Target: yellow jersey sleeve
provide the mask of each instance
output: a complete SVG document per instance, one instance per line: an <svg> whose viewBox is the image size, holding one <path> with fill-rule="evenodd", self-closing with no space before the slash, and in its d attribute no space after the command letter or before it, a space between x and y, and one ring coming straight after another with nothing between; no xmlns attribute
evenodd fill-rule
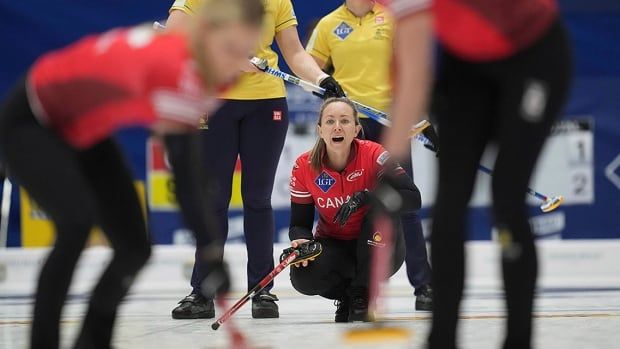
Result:
<svg viewBox="0 0 620 349"><path fill-rule="evenodd" d="M202 3L202 0L175 0L169 11L170 13L174 10L179 10L184 12L188 14L195 14L196 11Z"/></svg>
<svg viewBox="0 0 620 349"><path fill-rule="evenodd" d="M321 59L326 62L328 61L331 55L331 49L328 41L326 36L329 30L329 25L328 21L320 20L316 26L309 40L307 45L306 50L311 55Z"/></svg>
<svg viewBox="0 0 620 349"><path fill-rule="evenodd" d="M290 0L279 0L279 5L276 10L275 17L275 34L289 27L298 25L297 19L291 2Z"/></svg>

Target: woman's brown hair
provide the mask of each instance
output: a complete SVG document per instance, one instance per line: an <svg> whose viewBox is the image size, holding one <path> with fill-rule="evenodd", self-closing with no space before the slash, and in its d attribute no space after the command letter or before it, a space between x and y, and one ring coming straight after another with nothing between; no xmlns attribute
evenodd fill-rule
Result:
<svg viewBox="0 0 620 349"><path fill-rule="evenodd" d="M311 166L314 170L319 171L322 165L323 157L326 151L326 145L324 140L319 136L317 140L310 153L310 162ZM333 103L340 102L344 103L350 106L353 111L353 115L355 123L355 125L360 125L360 123L357 109L351 100L347 98L343 97L332 97L325 100L320 109L317 125L321 127L322 117L325 109L328 105Z"/></svg>

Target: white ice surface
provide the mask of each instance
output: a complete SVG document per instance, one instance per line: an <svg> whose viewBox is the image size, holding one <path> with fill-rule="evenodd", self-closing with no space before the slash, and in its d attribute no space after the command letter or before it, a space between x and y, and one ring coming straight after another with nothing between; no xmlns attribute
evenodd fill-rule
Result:
<svg viewBox="0 0 620 349"><path fill-rule="evenodd" d="M365 324L336 324L332 322L335 307L327 300L316 297L299 296L289 291L280 292L280 319L251 319L248 303L234 318L235 324L242 329L251 343L259 348L422 348L429 329L430 313L413 311L413 299L407 290L392 290L387 300L388 311L386 325L409 330L410 338L407 342L386 342L363 346L346 342L344 336L347 330L365 328ZM558 292L542 293L537 300L535 326L535 348L620 348L620 291ZM113 345L118 348L230 348L226 327L214 332L210 327L212 320L172 320L169 313L182 294L136 294L129 297L120 310ZM502 300L499 294L492 292L469 292L464 302L460 331L460 342L463 348L498 348L501 340L504 316ZM32 303L30 299L2 299L0 303L0 348L26 348L27 343ZM69 347L80 326L80 321L85 309L85 299L73 299L65 308L62 324L62 347Z"/></svg>
<svg viewBox="0 0 620 349"><path fill-rule="evenodd" d="M608 254L588 252L587 244L579 244L576 255L566 249L567 244L557 245L553 243L541 248L542 273L536 311L534 344L536 348L588 349L593 348L620 348L620 288L617 283L615 266L608 263ZM279 296L280 319L251 320L249 303L232 320L243 330L252 346L262 348L326 349L347 348L423 348L430 324L430 312L414 312L414 298L402 269L387 288L385 325L409 330L409 339L405 342L389 342L354 344L345 341L344 337L348 330L366 328L366 324L333 324L334 307L331 301L317 297L301 296L291 288L286 271L276 279L275 293ZM173 320L170 315L172 308L189 291L181 269L187 269L186 255L191 255L191 249L175 252L156 250L155 258L120 309L113 344L116 348L229 348L230 344L225 325L218 332L210 329L213 320ZM504 316L503 298L496 285L485 282L486 275L477 274L481 277L471 282L462 305L462 318L460 322L459 342L462 348L499 348L502 339ZM21 270L19 266L34 264L18 258L22 251L6 251L0 261L8 264L8 274L0 291L0 348L27 348L31 322L32 298L14 292L17 288L7 285L6 281L18 279L10 274L11 270ZM65 306L62 321L62 347L70 347L74 337L79 330L87 299L82 292L72 292L76 295ZM472 269L481 272L493 256L485 256L488 246L470 246L470 257L473 261ZM244 262L233 268L237 290L231 298L241 297L239 289L244 287ZM603 268L594 269L596 265L608 266L606 281L596 285L586 280L589 275L592 281L602 280ZM101 264L99 251L94 250L85 255ZM85 267L91 262L86 260L76 278L85 278L79 274L93 269ZM227 252L229 257L237 253L236 247ZM166 285L151 280L170 280ZM171 258L178 252L183 258ZM245 261L240 251L238 260ZM568 270L574 273L571 281ZM585 269L592 260L593 265Z"/></svg>

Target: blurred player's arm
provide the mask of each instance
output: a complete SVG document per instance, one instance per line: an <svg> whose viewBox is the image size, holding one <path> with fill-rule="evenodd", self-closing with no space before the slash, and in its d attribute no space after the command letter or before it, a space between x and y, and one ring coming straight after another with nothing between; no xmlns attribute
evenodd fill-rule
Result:
<svg viewBox="0 0 620 349"><path fill-rule="evenodd" d="M394 41L394 95L391 115L392 119L392 127L386 130L382 144L397 159L403 159L407 154L407 148L410 144L409 139L409 131L413 125L419 121L425 113L430 86L432 63L432 20L430 11L422 10L398 19Z"/></svg>

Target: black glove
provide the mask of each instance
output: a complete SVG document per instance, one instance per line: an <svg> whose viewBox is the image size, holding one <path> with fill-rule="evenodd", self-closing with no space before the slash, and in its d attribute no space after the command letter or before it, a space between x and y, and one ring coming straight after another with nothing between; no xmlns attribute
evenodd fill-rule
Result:
<svg viewBox="0 0 620 349"><path fill-rule="evenodd" d="M354 193L352 197L340 207L335 216L332 223L339 223L341 227L344 226L349 218L351 214L355 212L361 207L365 205L369 202L370 198L370 193L367 191L361 191Z"/></svg>
<svg viewBox="0 0 620 349"><path fill-rule="evenodd" d="M430 142L431 143L426 143L425 142L424 147L436 153L436 157L439 157L440 150L439 147L439 141L438 136L432 124L428 126L422 132L422 133Z"/></svg>
<svg viewBox="0 0 620 349"><path fill-rule="evenodd" d="M325 93L321 96L324 100L333 97L347 97L344 91L337 81L331 76L327 76L326 78L322 79L319 84L319 86L325 89Z"/></svg>

